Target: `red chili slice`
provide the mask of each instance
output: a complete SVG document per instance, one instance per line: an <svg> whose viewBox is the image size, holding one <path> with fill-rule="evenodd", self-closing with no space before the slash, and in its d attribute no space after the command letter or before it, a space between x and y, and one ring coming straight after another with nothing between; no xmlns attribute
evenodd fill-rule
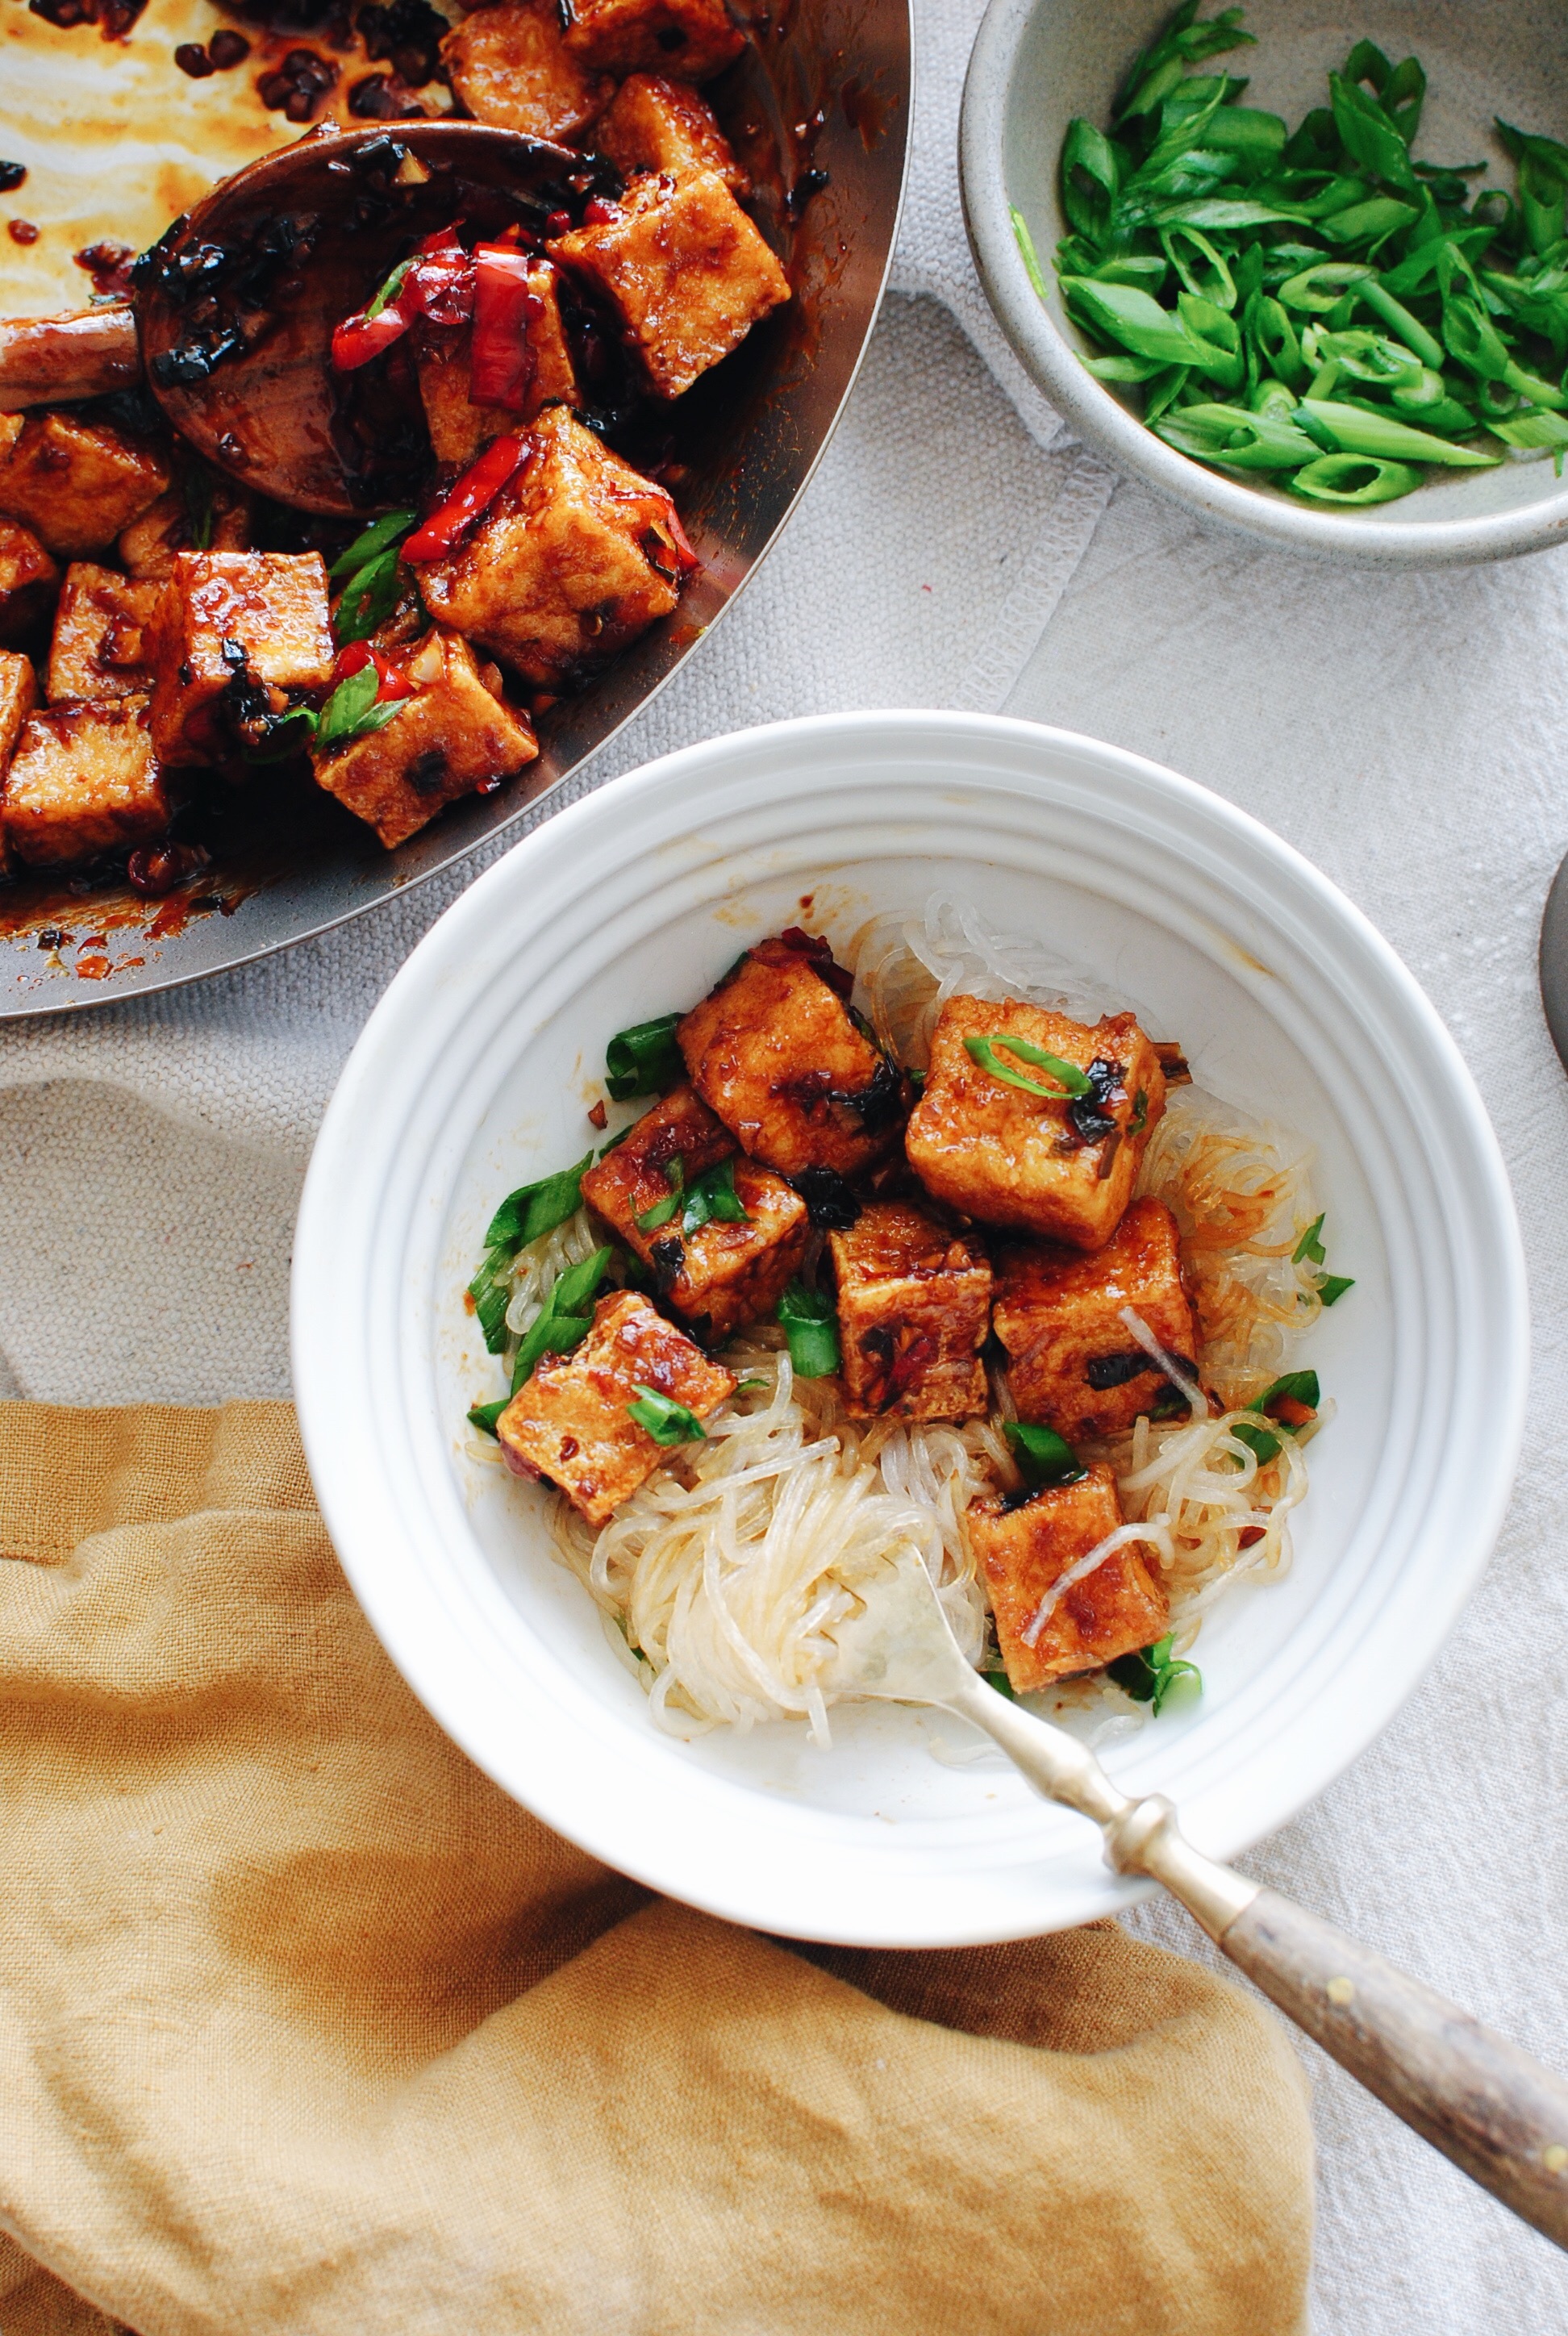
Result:
<svg viewBox="0 0 1568 2336"><path fill-rule="evenodd" d="M333 681L335 686L364 669L368 663L374 665L379 680L375 702L400 700L414 695L414 687L404 674L366 641L359 640L347 645L340 652L334 666Z"/></svg>
<svg viewBox="0 0 1568 2336"><path fill-rule="evenodd" d="M410 320L393 301L373 318L361 312L348 318L334 331L331 346L331 361L336 370L346 371L359 367L383 353L407 331Z"/></svg>
<svg viewBox="0 0 1568 2336"><path fill-rule="evenodd" d="M531 440L521 433L506 435L493 441L458 482L448 499L404 542L403 558L411 562L432 561L446 555L500 492L521 463Z"/></svg>
<svg viewBox="0 0 1568 2336"><path fill-rule="evenodd" d="M472 344L470 363L470 398L473 404L500 405L521 413L537 372L538 357L528 327L543 311L542 300L529 288L529 275L535 262L520 251L482 245L476 248Z"/></svg>

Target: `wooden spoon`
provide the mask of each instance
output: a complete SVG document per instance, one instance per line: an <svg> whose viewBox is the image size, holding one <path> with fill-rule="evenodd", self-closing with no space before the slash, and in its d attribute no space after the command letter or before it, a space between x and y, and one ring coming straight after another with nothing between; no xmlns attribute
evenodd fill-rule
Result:
<svg viewBox="0 0 1568 2336"><path fill-rule="evenodd" d="M1556 2244L1568 2249L1568 2083L1454 2004L1310 1913L1195 1850L1180 1833L1174 1808L1163 1795L1131 1801L1116 1789L1089 1749L1072 1736L1001 1697L977 1674L958 1646L923 1564L911 1556L884 1596L839 1630L833 1688L844 1695L934 1704L970 1719L1001 1748L1038 1794L1077 1811L1102 1828L1105 1860L1118 1873L1149 1875L1179 1900L1221 1949L1274 2003L1407 2123Z"/></svg>
<svg viewBox="0 0 1568 2336"><path fill-rule="evenodd" d="M429 459L417 404L380 364L337 375L328 356L333 329L368 303L393 267L423 237L462 219L492 235L515 221L538 229L552 210L571 209L599 182L607 166L567 149L477 123L418 122L344 132L329 122L223 181L156 245L134 297L149 384L178 432L214 465L259 493L308 511L347 517L405 500Z"/></svg>

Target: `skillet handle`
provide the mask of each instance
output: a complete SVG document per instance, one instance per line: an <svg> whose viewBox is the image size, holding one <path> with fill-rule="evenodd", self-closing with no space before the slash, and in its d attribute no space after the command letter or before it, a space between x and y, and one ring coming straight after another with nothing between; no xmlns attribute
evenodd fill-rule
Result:
<svg viewBox="0 0 1568 2336"><path fill-rule="evenodd" d="M1568 2250L1568 2082L1438 1993L1284 1897L1264 1888L1218 1938L1221 1949L1282 2010L1393 2111L1525 2221Z"/></svg>
<svg viewBox="0 0 1568 2336"><path fill-rule="evenodd" d="M1568 2249L1568 2082L1434 1990L1279 1893L1254 1884L1193 1848L1179 1831L1170 1802L1154 1796L1125 1806L1105 1825L1107 1860L1119 1871L1144 1873L1164 1883L1201 1922L1226 1955L1290 2019L1410 2127L1561 2248Z"/></svg>

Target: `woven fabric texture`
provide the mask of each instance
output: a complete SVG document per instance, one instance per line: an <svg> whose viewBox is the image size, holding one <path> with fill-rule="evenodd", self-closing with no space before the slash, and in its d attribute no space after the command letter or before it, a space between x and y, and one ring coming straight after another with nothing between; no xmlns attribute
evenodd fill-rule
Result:
<svg viewBox="0 0 1568 2336"><path fill-rule="evenodd" d="M290 1410L252 1403L218 1410L0 1408L0 2199L18 2246L0 2253L0 2327L17 2336L131 2326L141 2336L1295 2336L1303 2328L1312 2184L1304 2083L1283 2031L1237 1989L1105 1923L1065 1937L964 1954L800 1953L650 1896L550 1833L467 1763L402 1685L354 1603L315 1510Z"/></svg>

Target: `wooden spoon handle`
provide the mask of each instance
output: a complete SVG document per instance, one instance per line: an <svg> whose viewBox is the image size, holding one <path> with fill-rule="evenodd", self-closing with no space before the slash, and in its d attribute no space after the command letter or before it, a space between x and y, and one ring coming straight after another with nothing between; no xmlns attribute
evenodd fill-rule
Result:
<svg viewBox="0 0 1568 2336"><path fill-rule="evenodd" d="M1568 2083L1456 2005L1324 1921L1265 1888L1227 1926L1217 1941L1224 1953L1285 2013L1407 2124L1556 2244L1568 2249Z"/></svg>
<svg viewBox="0 0 1568 2336"><path fill-rule="evenodd" d="M129 306L122 304L88 311L37 319L0 319L0 414L20 411L40 403L93 397L130 386L141 377L141 363L134 316Z"/></svg>

